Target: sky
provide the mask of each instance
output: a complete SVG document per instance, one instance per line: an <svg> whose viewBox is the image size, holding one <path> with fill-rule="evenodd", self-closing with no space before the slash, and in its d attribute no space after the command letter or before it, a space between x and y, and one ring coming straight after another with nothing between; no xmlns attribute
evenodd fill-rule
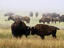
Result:
<svg viewBox="0 0 64 48"><path fill-rule="evenodd" d="M64 0L0 0L0 10L11 11L40 11L47 12L45 11L54 12L64 12Z"/></svg>

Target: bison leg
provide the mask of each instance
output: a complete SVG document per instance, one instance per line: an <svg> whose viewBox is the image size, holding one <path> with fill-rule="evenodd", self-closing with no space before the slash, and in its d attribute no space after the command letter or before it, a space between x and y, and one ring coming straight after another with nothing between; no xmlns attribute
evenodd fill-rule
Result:
<svg viewBox="0 0 64 48"><path fill-rule="evenodd" d="M21 36L23 35L19 36L19 38L23 37Z"/></svg>
<svg viewBox="0 0 64 48"><path fill-rule="evenodd" d="M56 34L52 34L53 38L56 38Z"/></svg>
<svg viewBox="0 0 64 48"><path fill-rule="evenodd" d="M42 23L45 24L45 22Z"/></svg>
<svg viewBox="0 0 64 48"><path fill-rule="evenodd" d="M55 23L56 25L56 20Z"/></svg>
<svg viewBox="0 0 64 48"><path fill-rule="evenodd" d="M45 38L44 35L39 36L43 39Z"/></svg>
<svg viewBox="0 0 64 48"><path fill-rule="evenodd" d="M52 34L53 38L56 38L56 30L54 30Z"/></svg>
<svg viewBox="0 0 64 48"><path fill-rule="evenodd" d="M29 35L25 35L27 39L27 37Z"/></svg>
<svg viewBox="0 0 64 48"><path fill-rule="evenodd" d="M49 24L50 24L50 22L46 22Z"/></svg>

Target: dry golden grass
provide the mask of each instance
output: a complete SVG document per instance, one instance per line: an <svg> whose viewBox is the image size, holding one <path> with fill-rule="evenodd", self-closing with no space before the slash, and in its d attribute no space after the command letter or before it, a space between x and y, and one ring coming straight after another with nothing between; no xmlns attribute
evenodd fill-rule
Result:
<svg viewBox="0 0 64 48"><path fill-rule="evenodd" d="M59 40L55 39L48 39L50 40L46 39L45 40L37 39L29 39L23 38L21 39L0 39L0 48L64 48L64 40L60 40L62 39Z"/></svg>
<svg viewBox="0 0 64 48"><path fill-rule="evenodd" d="M64 31L63 33L64 30L58 30L57 33L57 39L53 39L52 36L45 36L45 39L43 40L38 36L34 35L33 37L32 35L28 36L28 37L27 39L24 35L20 40L19 38L17 39L13 37L12 38L11 30L9 29L5 30L7 29L0 29L1 34L0 32L1 36L0 34L0 48L64 48ZM4 36L2 35L4 34ZM9 34L11 35L8 35ZM3 39L2 37L3 36ZM5 36L6 36L6 37L5 38Z"/></svg>

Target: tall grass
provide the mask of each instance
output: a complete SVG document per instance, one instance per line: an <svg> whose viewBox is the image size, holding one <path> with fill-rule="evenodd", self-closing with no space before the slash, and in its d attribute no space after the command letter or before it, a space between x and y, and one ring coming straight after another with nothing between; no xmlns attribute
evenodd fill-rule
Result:
<svg viewBox="0 0 64 48"><path fill-rule="evenodd" d="M36 39L38 38L34 39L30 38L31 39L26 38L23 38L19 39L0 39L0 48L64 48L64 40L60 39L59 40L57 39L44 39L46 40Z"/></svg>
<svg viewBox="0 0 64 48"><path fill-rule="evenodd" d="M26 38L24 35L22 38L17 38L17 39L13 37L12 38L11 30L9 29L0 29L0 48L64 48L64 30L58 30L56 36L57 34L57 39L54 39L51 35L49 36L45 36L45 39L42 40L39 36L35 35L34 36L30 35Z"/></svg>

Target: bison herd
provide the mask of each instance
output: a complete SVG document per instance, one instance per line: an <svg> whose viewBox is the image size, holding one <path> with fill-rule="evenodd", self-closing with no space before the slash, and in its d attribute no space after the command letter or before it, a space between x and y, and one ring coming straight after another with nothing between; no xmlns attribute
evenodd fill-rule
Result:
<svg viewBox="0 0 64 48"><path fill-rule="evenodd" d="M43 22L44 24L36 24L36 25L31 27L26 25L24 22L25 21L27 22L25 23L30 23L30 17L26 16L24 16L16 15L12 13L8 13L4 15L7 16L8 16L8 20L13 20L15 22L11 25L12 35L17 38L20 37L21 39L22 35L25 35L27 37L29 35L34 35L35 34L39 36L43 39L44 39L46 35L49 36L47 35L52 35L53 38L56 38L56 34L57 30L58 30L60 29L54 26L46 25L45 23L47 22L49 25L50 22L54 23L53 22L57 23L55 22L60 22L58 23L63 22L64 22L64 15L62 15L55 13L47 13L43 14L42 18L40 20L39 18L39 23ZM30 15L31 16L33 16L32 11ZM36 19L38 15L38 14L37 12L36 15Z"/></svg>
<svg viewBox="0 0 64 48"><path fill-rule="evenodd" d="M55 22L53 23L60 22L58 23L63 22L64 22L64 15L62 15L55 13L46 13L41 16L43 17L39 19L39 23L43 22L45 24L46 23L50 24L51 21L51 23ZM30 23L30 17L28 16L24 16L16 15L13 13L6 13L5 16L8 16L8 21L11 20L16 21L18 19L22 21L25 21L26 23ZM33 16L32 12L31 11L30 16ZM38 15L38 11L36 14L36 19Z"/></svg>
<svg viewBox="0 0 64 48"><path fill-rule="evenodd" d="M39 36L43 39L44 39L46 35L52 35L53 38L56 38L56 34L57 30L58 30L60 29L54 26L50 26L45 24L36 24L36 25L31 27L26 25L23 21L19 20L17 20L11 25L12 35L17 38L19 38L17 37L21 38L23 34L24 35L27 37L29 35L34 35L35 34Z"/></svg>

